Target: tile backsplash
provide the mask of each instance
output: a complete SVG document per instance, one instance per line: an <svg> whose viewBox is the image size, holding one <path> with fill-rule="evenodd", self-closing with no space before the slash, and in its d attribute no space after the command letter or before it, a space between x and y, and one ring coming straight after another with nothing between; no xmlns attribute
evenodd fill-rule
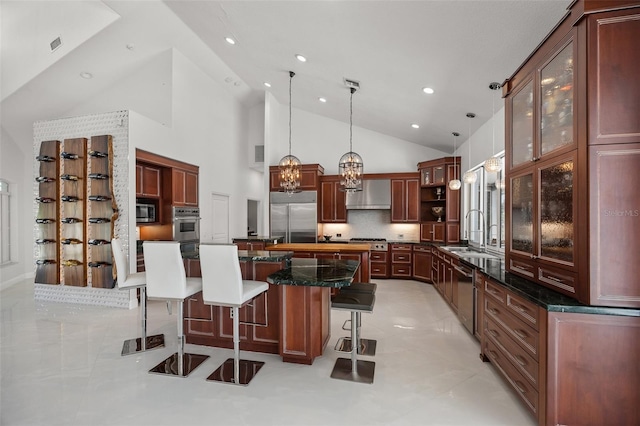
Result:
<svg viewBox="0 0 640 426"><path fill-rule="evenodd" d="M384 238L391 241L419 241L420 224L403 224L390 222L390 210L349 210L347 214L348 224L330 224L326 223L321 225L323 235L331 235L333 239L343 240L353 238Z"/></svg>

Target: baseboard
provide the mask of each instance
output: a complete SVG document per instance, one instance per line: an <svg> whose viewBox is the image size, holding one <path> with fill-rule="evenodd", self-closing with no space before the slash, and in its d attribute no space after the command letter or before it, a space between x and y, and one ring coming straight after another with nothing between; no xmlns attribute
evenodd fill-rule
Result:
<svg viewBox="0 0 640 426"><path fill-rule="evenodd" d="M17 284L22 281L27 280L33 280L35 277L35 272L28 272L14 278L6 281L0 282L0 291L4 290Z"/></svg>

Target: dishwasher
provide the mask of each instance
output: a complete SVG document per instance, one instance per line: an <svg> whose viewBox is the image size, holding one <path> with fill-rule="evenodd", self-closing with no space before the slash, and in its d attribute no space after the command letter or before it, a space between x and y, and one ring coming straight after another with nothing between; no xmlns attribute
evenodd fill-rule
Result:
<svg viewBox="0 0 640 426"><path fill-rule="evenodd" d="M472 335L474 334L475 300L474 294L473 269L464 265L458 264L460 265L453 265L458 279L458 315L459 319Z"/></svg>

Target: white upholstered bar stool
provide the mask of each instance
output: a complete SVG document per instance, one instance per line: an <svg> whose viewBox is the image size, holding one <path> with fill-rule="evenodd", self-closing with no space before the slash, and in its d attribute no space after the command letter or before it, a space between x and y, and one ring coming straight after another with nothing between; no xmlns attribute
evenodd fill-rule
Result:
<svg viewBox="0 0 640 426"><path fill-rule="evenodd" d="M268 283L259 281L247 280L242 279L238 254L238 249L236 245L200 245L203 302L210 305L232 307L233 324L234 358L229 358L215 371L209 376L208 380L247 385L264 364L264 362L240 359L239 308L256 297L268 290Z"/></svg>
<svg viewBox="0 0 640 426"><path fill-rule="evenodd" d="M207 355L184 353L185 338L183 330L184 324L184 300L202 290L202 280L198 278L187 278L180 250L180 243L171 241L144 241L143 246L144 258L147 277L147 294L149 299L155 300L176 301L178 308L177 321L178 351L149 371L150 373L163 374L183 377L187 376L209 357Z"/></svg>
<svg viewBox="0 0 640 426"><path fill-rule="evenodd" d="M124 342L121 354L122 356L142 352L153 349L164 347L164 334L147 336L147 318L146 275L144 272L130 273L129 268L129 262L127 261L120 239L114 238L111 242L112 251L116 266L117 276L117 285L119 290L125 290L140 289L141 323L142 337L138 338L129 339Z"/></svg>

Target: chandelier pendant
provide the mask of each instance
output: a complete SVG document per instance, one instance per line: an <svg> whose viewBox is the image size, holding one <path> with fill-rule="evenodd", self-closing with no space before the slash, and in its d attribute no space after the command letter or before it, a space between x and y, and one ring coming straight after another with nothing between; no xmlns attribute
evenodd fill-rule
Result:
<svg viewBox="0 0 640 426"><path fill-rule="evenodd" d="M355 192L362 191L363 187L363 183L362 183L364 167L362 157L352 150L352 138L353 94L356 90L354 87L350 87L350 150L341 157L339 161L340 190L347 192Z"/></svg>
<svg viewBox="0 0 640 426"><path fill-rule="evenodd" d="M300 181L301 171L300 173L301 164L300 160L291 154L291 133L292 101L291 103L292 94L291 85L292 79L295 75L294 71L290 71L289 92L289 154L282 158L279 163L280 181L281 192L282 191L290 195L296 192L300 192Z"/></svg>

